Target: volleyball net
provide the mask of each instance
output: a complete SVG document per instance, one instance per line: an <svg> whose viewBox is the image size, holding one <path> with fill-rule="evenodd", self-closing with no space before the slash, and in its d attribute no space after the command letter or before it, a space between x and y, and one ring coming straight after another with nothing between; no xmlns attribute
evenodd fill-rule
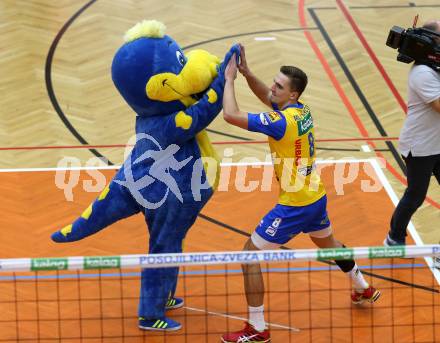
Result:
<svg viewBox="0 0 440 343"><path fill-rule="evenodd" d="M440 255L440 245L397 247L364 247L348 249L277 250L252 252L217 252L141 255L68 257L64 258L0 259L0 342L219 342L223 333L242 329L242 321L247 320L247 308L244 291L241 263L261 263L265 287L265 317L271 331L272 342L440 342L440 325L439 272L433 265L431 256ZM162 268L180 266L177 296L185 299L183 308L167 312L167 316L181 323L182 329L171 332L148 332L139 329L137 312L140 284L140 269L145 268ZM342 273L332 260L355 259L368 282L381 291L381 297L373 304L353 305L350 298L351 286L348 277Z"/></svg>

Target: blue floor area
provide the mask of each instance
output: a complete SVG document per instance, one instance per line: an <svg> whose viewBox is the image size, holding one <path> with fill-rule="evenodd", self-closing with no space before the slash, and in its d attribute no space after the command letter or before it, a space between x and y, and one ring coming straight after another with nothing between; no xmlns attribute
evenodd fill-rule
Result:
<svg viewBox="0 0 440 343"><path fill-rule="evenodd" d="M105 278L119 278L140 277L140 272L132 272L108 273L102 272L104 273L89 273L49 275L21 275L9 276L11 275L4 276L0 275L0 281L27 280L44 280L67 279L82 279ZM279 268L262 268L262 272L272 273L276 273L317 271L338 270L340 269L336 266L322 266L318 267L301 267ZM359 269L364 270L379 270L402 269L427 268L429 267L425 264L391 264L368 266L359 266ZM222 270L199 270L181 271L179 275L183 276L198 275L213 275L236 274L240 274L242 273L241 269L236 269Z"/></svg>

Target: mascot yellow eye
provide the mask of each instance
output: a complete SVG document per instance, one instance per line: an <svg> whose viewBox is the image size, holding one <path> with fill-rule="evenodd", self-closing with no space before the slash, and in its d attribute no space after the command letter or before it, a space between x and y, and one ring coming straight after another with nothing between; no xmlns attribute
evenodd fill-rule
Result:
<svg viewBox="0 0 440 343"><path fill-rule="evenodd" d="M183 55L180 51L176 51L176 55L177 59L181 66L184 66L185 64L185 59Z"/></svg>

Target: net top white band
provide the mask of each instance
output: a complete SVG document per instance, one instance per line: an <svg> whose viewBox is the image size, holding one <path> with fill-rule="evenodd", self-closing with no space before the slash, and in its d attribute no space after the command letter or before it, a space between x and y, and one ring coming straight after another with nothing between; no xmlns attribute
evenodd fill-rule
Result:
<svg viewBox="0 0 440 343"><path fill-rule="evenodd" d="M423 257L440 255L440 245L426 245L422 246L364 247L353 248L319 249L278 250L250 251L210 252L163 254L135 255L105 256L83 256L69 257L0 259L0 272L29 271L58 270L82 270L116 268L152 268L167 267L213 265L236 264L264 262L280 262L334 260L358 259L362 258L373 259L398 257Z"/></svg>

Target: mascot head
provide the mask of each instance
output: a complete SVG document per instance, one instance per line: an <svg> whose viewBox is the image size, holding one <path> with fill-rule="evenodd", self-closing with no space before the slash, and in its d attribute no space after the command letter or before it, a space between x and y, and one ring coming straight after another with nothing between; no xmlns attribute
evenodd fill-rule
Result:
<svg viewBox="0 0 440 343"><path fill-rule="evenodd" d="M112 78L115 85L123 97L138 115L146 117L147 116L163 115L182 110L191 105L199 99L201 94L206 90L217 75L217 67L220 62L218 58L202 50L194 50L186 56L180 47L172 38L165 34L165 25L154 20L140 22L129 30L124 37L125 43L115 54L112 65Z"/></svg>

